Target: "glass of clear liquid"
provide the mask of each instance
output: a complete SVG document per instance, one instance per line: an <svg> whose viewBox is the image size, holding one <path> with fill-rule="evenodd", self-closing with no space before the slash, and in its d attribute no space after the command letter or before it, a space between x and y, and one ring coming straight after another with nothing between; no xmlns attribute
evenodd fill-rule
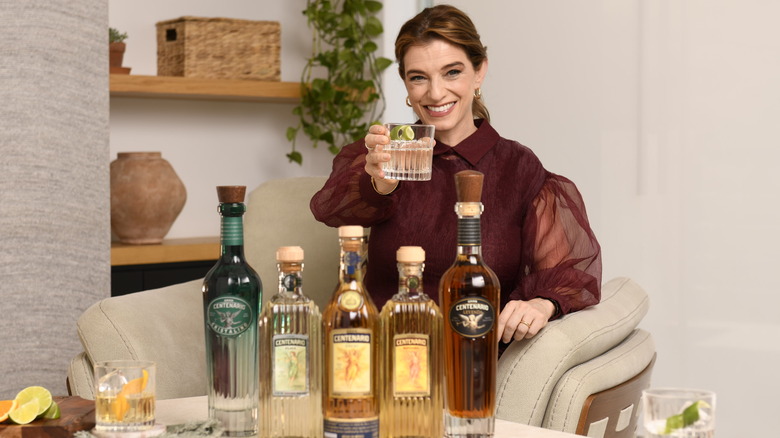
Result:
<svg viewBox="0 0 780 438"><path fill-rule="evenodd" d="M96 432L130 432L145 431L151 429L155 423L155 390L156 368L155 363L150 361L122 360L95 363L95 398Z"/></svg>
<svg viewBox="0 0 780 438"><path fill-rule="evenodd" d="M383 152L390 154L390 161L382 163L382 169L387 179L414 181L427 181L431 179L431 173L434 142L434 125L389 123L384 125L389 132L390 144L383 146Z"/></svg>
<svg viewBox="0 0 780 438"><path fill-rule="evenodd" d="M643 425L646 431L645 438L667 438L671 437L682 438L714 438L716 397L713 391L679 388L651 388L643 392L643 406L644 418Z"/></svg>

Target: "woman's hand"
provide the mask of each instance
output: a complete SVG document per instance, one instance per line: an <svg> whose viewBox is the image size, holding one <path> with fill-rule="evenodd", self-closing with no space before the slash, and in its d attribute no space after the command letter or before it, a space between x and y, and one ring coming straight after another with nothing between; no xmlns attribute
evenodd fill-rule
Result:
<svg viewBox="0 0 780 438"><path fill-rule="evenodd" d="M381 167L382 163L390 160L389 154L383 152L383 146L390 143L389 134L384 126L380 125L371 125L369 131L365 138L365 145L368 150L366 158L365 170L372 178L376 191L382 194L387 194L393 191L398 184L397 180L386 179Z"/></svg>
<svg viewBox="0 0 780 438"><path fill-rule="evenodd" d="M501 341L508 343L513 339L517 340L528 339L534 336L544 327L555 312L555 305L548 300L540 298L535 298L528 301L517 300L509 301L500 313L498 320L498 334Z"/></svg>

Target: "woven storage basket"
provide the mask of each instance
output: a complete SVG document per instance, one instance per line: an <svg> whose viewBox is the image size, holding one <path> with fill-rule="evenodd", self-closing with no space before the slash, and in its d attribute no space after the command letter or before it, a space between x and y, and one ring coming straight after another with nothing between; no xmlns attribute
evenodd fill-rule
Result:
<svg viewBox="0 0 780 438"><path fill-rule="evenodd" d="M272 81L280 81L280 23L275 21L256 21L221 18L205 18L188 16L157 23L158 67L158 75L224 79L248 79Z"/></svg>

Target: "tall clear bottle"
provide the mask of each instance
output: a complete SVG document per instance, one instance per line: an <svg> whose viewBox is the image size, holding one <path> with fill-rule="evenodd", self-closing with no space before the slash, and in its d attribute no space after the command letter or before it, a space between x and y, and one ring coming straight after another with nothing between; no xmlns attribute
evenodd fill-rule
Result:
<svg viewBox="0 0 780 438"><path fill-rule="evenodd" d="M324 434L329 438L359 437L366 438L377 438L379 431L378 360L378 338L379 322L378 311L363 283L363 270L366 252L366 242L362 226L344 226L339 228L340 252L341 259L339 283L328 305L323 313L323 322L325 342L323 400Z"/></svg>
<svg viewBox="0 0 780 438"><path fill-rule="evenodd" d="M500 286L497 276L483 261L481 251L481 216L483 209L481 198L483 174L476 171L460 171L455 176L458 201L455 208L458 218L457 253L454 263L444 274L440 281L440 295L442 310L446 321L444 325L444 338L446 388L445 436L463 438L487 437L493 435L494 429L496 372L498 352L497 319L500 302Z"/></svg>
<svg viewBox="0 0 780 438"><path fill-rule="evenodd" d="M381 327L380 337L383 379L380 412L381 438L414 437L441 437L443 433L443 369L442 334L443 318L438 306L423 290L424 250L420 247L405 246L398 249L397 256L399 279L398 292L385 304L380 315Z"/></svg>
<svg viewBox="0 0 780 438"><path fill-rule="evenodd" d="M247 209L244 203L245 186L219 186L217 190L220 203L218 209L221 216L221 255L214 267L207 273L202 288L205 320L207 387L209 417L220 421L225 429L225 436L252 436L257 434L258 414L258 340L257 336L258 316L262 300L262 283L256 272L249 266L244 257L243 236L243 215Z"/></svg>
<svg viewBox="0 0 780 438"><path fill-rule="evenodd" d="M279 277L279 290L265 306L259 321L260 357L260 413L259 436L263 438L270 437L301 437L322 438L322 345L321 316L318 306L302 292L302 276L304 253L302 247L280 247L276 254Z"/></svg>

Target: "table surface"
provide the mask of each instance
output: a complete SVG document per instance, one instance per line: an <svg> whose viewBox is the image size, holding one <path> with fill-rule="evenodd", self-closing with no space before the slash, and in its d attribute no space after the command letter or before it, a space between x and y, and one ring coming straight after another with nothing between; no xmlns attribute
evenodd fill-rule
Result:
<svg viewBox="0 0 780 438"><path fill-rule="evenodd" d="M207 400L206 396L164 400L158 400L156 404L156 417L158 422L167 425L183 424L194 421L205 421L208 417ZM530 426L497 419L495 423L495 438L564 438L579 437L577 435Z"/></svg>

